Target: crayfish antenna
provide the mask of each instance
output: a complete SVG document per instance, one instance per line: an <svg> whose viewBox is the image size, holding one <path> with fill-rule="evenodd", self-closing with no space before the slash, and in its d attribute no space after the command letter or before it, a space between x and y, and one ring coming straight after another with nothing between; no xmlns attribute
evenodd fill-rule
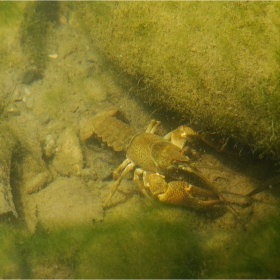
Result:
<svg viewBox="0 0 280 280"><path fill-rule="evenodd" d="M265 190L270 189L278 185L280 185L280 175L277 175L263 182L260 187L258 187L253 190L246 195L250 197Z"/></svg>

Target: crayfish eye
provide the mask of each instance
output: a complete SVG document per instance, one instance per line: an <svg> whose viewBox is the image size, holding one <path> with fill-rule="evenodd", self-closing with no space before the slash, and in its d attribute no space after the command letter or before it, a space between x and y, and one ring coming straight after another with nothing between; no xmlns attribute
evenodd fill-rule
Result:
<svg viewBox="0 0 280 280"><path fill-rule="evenodd" d="M185 162L173 161L173 168L174 168L178 170L188 170L189 166L189 162L187 161Z"/></svg>

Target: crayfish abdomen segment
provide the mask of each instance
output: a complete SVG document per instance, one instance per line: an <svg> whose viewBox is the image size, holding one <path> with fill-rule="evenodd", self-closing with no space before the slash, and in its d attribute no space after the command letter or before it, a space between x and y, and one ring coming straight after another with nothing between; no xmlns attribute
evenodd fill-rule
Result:
<svg viewBox="0 0 280 280"><path fill-rule="evenodd" d="M81 125L80 136L82 140L86 140L90 138L94 134L100 138L102 138L102 141L106 143L116 151L125 151L127 148L131 139L133 138L136 133L136 131L128 125L115 117L112 116L119 111L113 110L108 112L109 115L103 112L87 119L81 121Z"/></svg>
<svg viewBox="0 0 280 280"><path fill-rule="evenodd" d="M126 150L127 147L131 138L136 134L135 130L126 124L119 120L115 118L111 117L110 118L106 117L100 121L99 125L96 125L95 129L95 133L100 137L102 138L103 142L107 143L110 148L111 145L115 151L119 151Z"/></svg>

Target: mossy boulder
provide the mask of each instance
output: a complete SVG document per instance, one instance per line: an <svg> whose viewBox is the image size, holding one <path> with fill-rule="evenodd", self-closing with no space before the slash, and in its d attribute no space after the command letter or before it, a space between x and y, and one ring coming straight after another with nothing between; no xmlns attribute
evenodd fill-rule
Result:
<svg viewBox="0 0 280 280"><path fill-rule="evenodd" d="M110 63L122 69L124 83L127 76L136 82L132 92L149 104L154 104L167 111L178 113L182 120L190 121L221 135L231 138L238 142L249 146L258 153L274 159L280 160L280 120L279 116L280 106L279 68L280 58L279 40L280 30L280 4L265 2L259 3L227 2L106 2L93 2L89 3L74 3L78 19L92 41L93 45L98 47Z"/></svg>

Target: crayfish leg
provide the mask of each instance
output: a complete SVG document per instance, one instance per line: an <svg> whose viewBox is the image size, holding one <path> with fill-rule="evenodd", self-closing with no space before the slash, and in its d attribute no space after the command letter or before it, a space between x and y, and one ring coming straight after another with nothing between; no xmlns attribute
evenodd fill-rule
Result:
<svg viewBox="0 0 280 280"><path fill-rule="evenodd" d="M151 199L151 198L148 194L144 187L145 187L141 182L139 176L141 175L143 176L143 180L144 180L144 176L143 173L146 173L140 168L136 168L134 172L134 175L133 179L141 191L144 195L146 197L149 199Z"/></svg>
<svg viewBox="0 0 280 280"><path fill-rule="evenodd" d="M148 133L154 134L156 131L158 127L161 123L160 121L157 121L153 119L154 120L151 120L145 132Z"/></svg>
<svg viewBox="0 0 280 280"><path fill-rule="evenodd" d="M117 189L125 175L134 169L135 165L135 164L131 162L127 164L127 165L121 174L118 178L114 183L112 187L109 195L105 201L104 205L103 203L103 208L107 207L110 201Z"/></svg>

